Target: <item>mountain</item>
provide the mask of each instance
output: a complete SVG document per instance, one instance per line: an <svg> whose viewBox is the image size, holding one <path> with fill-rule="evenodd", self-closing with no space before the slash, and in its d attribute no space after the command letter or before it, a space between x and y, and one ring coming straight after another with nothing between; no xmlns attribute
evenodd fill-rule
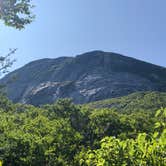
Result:
<svg viewBox="0 0 166 166"><path fill-rule="evenodd" d="M60 98L72 98L74 102L80 104L111 98L123 96L139 91L166 91L166 68L155 65L132 58L124 56L119 54L100 51L93 51L74 57L62 57L54 59L43 59L39 60L29 63L23 67L10 73L0 80L0 84L7 84L6 89L8 97L14 102L18 102L36 105L40 105L48 103L52 103Z"/></svg>

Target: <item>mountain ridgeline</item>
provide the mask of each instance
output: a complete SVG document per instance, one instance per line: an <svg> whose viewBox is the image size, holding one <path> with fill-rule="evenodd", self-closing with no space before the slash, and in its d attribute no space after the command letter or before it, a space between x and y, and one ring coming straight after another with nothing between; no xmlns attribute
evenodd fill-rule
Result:
<svg viewBox="0 0 166 166"><path fill-rule="evenodd" d="M155 65L118 54L114 53L110 53L101 51L94 51L73 57L62 57L54 59L43 59L32 62L19 69L12 72L7 75L2 79L1 79L0 83L6 85L6 89L7 95L12 101L36 105L41 105L54 102L60 98L73 98L74 103L81 104L111 98L124 96L138 91L159 91L166 92L166 68Z"/></svg>

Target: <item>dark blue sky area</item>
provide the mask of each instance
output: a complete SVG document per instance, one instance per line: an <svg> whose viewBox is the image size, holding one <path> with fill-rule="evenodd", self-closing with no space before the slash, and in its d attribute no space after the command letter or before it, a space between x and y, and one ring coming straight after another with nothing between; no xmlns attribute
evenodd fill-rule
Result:
<svg viewBox="0 0 166 166"><path fill-rule="evenodd" d="M0 54L8 52L8 48L19 48L15 56L17 60L13 68L17 68L33 60L49 57L50 58L55 58L61 56L73 56L82 53L94 50L100 50L120 53L132 57L150 62L159 65L166 66L166 0L43 0L34 0L35 7L34 12L36 15L36 19L32 24L27 26L25 30L19 31L1 25L0 32Z"/></svg>

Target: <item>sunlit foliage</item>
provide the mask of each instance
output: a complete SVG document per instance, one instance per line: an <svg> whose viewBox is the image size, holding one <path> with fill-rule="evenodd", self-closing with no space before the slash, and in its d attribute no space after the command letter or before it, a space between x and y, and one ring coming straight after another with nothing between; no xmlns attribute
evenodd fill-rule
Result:
<svg viewBox="0 0 166 166"><path fill-rule="evenodd" d="M162 109L156 112L144 111L129 113L121 113L111 109L92 109L87 107L74 105L69 99L60 100L52 105L46 105L40 108L28 105L14 104L1 95L0 100L0 161L2 161L4 166L8 166L12 165L17 166L34 166L38 165L43 166L54 166L58 165L67 166L80 165L95 166L116 165L114 166L147 165L155 166L157 165L164 166L165 162L165 153L166 144L165 140L166 134L165 126L166 110Z"/></svg>
<svg viewBox="0 0 166 166"><path fill-rule="evenodd" d="M9 26L13 27L17 29L23 29L25 26L26 25L32 22L34 18L34 16L31 12L32 7L31 0L0 0L0 19L3 20L6 25Z"/></svg>

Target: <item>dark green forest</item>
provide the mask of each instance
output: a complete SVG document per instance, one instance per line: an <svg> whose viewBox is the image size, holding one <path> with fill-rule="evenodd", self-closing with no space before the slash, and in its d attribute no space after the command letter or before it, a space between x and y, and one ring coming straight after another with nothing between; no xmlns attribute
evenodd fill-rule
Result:
<svg viewBox="0 0 166 166"><path fill-rule="evenodd" d="M56 165L61 166L71 165L82 166L145 166L166 166L166 122L166 109L164 109L166 97L165 93L150 92L148 93L137 93L124 97L110 100L110 104L114 101L118 102L120 107L94 108L94 103L87 105L74 105L70 99L61 99L51 105L46 105L39 107L35 107L31 105L14 104L1 94L0 101L0 159L3 163L4 166L52 166ZM155 100L155 107L151 108L152 105ZM128 107L124 106L125 102L128 102ZM108 100L102 102L108 104Z"/></svg>

